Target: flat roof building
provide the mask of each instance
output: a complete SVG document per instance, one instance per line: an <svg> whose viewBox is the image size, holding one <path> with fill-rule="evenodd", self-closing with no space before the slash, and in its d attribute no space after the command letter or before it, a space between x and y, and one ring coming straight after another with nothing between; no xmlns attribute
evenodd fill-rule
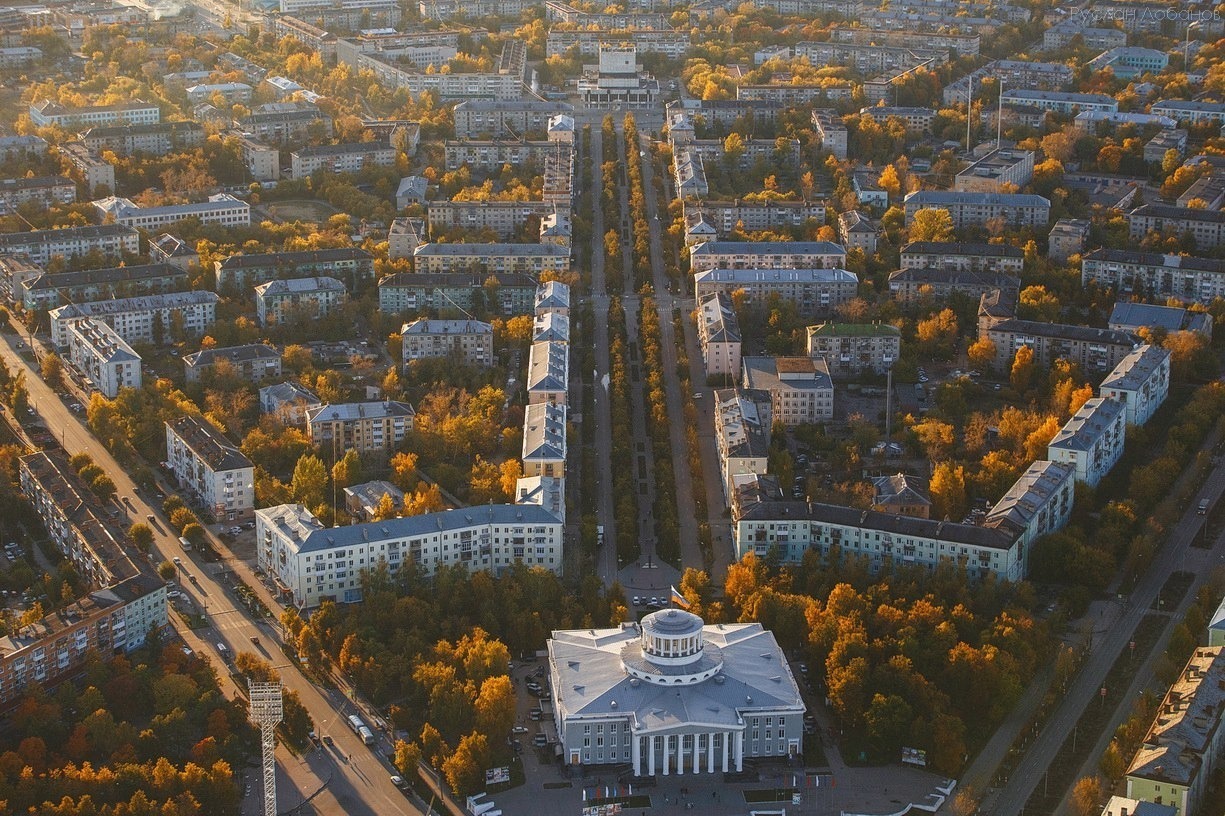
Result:
<svg viewBox="0 0 1225 816"><path fill-rule="evenodd" d="M825 359L832 375L852 377L868 372L882 374L890 369L900 356L900 330L895 326L883 323L867 323L861 324L828 322L807 327L807 352L810 357Z"/></svg>
<svg viewBox="0 0 1225 816"><path fill-rule="evenodd" d="M772 419L790 427L800 424L825 421L833 418L833 385L825 359L806 357L746 357L742 359L744 388L762 390L770 395L772 407Z"/></svg>

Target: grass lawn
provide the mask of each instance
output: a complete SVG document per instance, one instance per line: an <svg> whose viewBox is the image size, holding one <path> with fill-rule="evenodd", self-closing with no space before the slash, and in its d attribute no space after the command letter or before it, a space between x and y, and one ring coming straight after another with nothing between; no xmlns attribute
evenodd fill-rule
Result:
<svg viewBox="0 0 1225 816"><path fill-rule="evenodd" d="M306 222L322 222L332 215L338 212L336 208L326 202L314 200L300 199L288 199L290 200L268 202L263 205L264 209L277 220L285 222L301 221Z"/></svg>

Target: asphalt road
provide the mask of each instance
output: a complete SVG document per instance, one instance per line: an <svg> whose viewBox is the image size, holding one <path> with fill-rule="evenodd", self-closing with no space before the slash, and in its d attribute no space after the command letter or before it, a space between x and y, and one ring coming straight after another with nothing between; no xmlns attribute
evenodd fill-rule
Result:
<svg viewBox="0 0 1225 816"><path fill-rule="evenodd" d="M319 767L320 781L330 778L327 795L315 800L317 812L369 816L380 814L421 814L390 781L391 770L346 726L345 717L352 710L340 691L323 691L310 682L279 648L279 625L271 622L257 623L212 574L222 566L198 561L195 552L185 552L165 521L159 506L152 506L142 490L139 494L133 481L82 422L41 379L34 363L15 351L16 335L0 335L0 354L13 371L24 371L31 405L69 454L85 451L113 478L119 497L129 497L134 519L155 516L154 563L181 558L184 570L198 580L193 584L184 576L180 586L205 610L211 626L194 633L207 644L197 652L212 662L223 676L230 670L217 652L216 643L224 642L235 655L240 651L255 652L271 662L280 674L284 686L297 692L321 734L329 734L336 743L329 753L333 762ZM225 564L258 591L264 589L244 563L231 559ZM251 796L258 800L260 790L254 784Z"/></svg>

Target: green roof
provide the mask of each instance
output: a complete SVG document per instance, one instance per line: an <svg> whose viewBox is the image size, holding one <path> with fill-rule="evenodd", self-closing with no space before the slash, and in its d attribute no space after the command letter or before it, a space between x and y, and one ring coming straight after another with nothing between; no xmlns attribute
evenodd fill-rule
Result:
<svg viewBox="0 0 1225 816"><path fill-rule="evenodd" d="M884 323L827 323L808 327L808 334L819 336L900 336L900 330L895 326Z"/></svg>

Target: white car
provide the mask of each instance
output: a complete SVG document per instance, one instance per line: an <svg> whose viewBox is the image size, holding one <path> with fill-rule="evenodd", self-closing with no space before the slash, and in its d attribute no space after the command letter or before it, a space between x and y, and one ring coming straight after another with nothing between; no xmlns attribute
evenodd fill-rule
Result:
<svg viewBox="0 0 1225 816"><path fill-rule="evenodd" d="M512 728L512 734L525 734L530 730L526 727L522 726L516 726Z"/></svg>

